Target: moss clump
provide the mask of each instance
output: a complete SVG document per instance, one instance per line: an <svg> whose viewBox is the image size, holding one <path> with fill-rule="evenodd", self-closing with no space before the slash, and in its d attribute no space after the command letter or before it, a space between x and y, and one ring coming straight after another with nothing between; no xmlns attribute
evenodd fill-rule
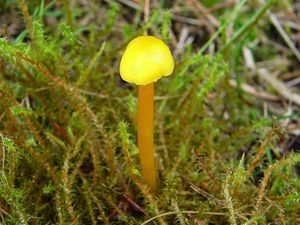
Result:
<svg viewBox="0 0 300 225"><path fill-rule="evenodd" d="M266 11L260 10L261 14L254 14L255 8L247 8L243 0L232 10L222 9L215 18L227 18L211 35L195 33L195 41L180 48L173 47L177 63L173 79L162 79L156 90L155 135L158 164L161 182L161 191L154 197L143 184L139 168L135 135L136 131L136 91L134 87L121 81L118 72L119 59L128 41L146 29L170 43L180 36L180 32L185 23L161 6L152 12L149 22L144 25L141 21L141 13L139 5L131 5L134 9L115 3L76 3L71 11L71 2L65 0L63 5L55 1L32 2L28 5L22 0L3 3L7 10L7 21L13 18L20 32L9 31L0 41L0 221L4 224L213 224L299 224L299 179L294 168L300 160L299 154L292 151L295 136L291 135L291 127L298 123L296 113L284 116L278 110L280 102L275 104L245 93L241 82L246 81L260 90L264 87L245 67L241 49L253 41L271 37L263 36L247 38L247 30L256 29L255 36L270 28L268 24L257 26L258 19L265 21L263 16ZM250 22L235 31L232 36L227 36L226 30L231 23L240 24L238 15L245 10ZM278 58L279 53L269 49L268 58ZM208 55L207 48L214 42L217 50ZM232 47L240 38L244 38L241 46ZM266 1L265 9L274 6L273 1ZM206 46L201 40L206 40L207 36L212 37ZM244 78L237 77L236 71L243 72ZM232 85L232 79L236 79L236 89ZM189 24L190 32L195 28Z"/></svg>

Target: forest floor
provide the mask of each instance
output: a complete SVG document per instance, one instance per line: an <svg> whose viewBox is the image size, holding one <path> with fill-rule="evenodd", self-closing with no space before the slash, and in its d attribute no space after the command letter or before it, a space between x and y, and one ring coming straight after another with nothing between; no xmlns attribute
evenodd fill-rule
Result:
<svg viewBox="0 0 300 225"><path fill-rule="evenodd" d="M300 224L300 50L300 0L185 0L181 1L161 0L150 0L149 8L134 0L0 0L0 225L14 224L184 224ZM160 38L168 44L175 60L174 74L155 83L154 135L156 156L161 190L153 194L144 183L140 170L137 142L137 86L125 82L120 78L119 67L120 59L129 41L146 32ZM150 16L146 21L144 13Z"/></svg>

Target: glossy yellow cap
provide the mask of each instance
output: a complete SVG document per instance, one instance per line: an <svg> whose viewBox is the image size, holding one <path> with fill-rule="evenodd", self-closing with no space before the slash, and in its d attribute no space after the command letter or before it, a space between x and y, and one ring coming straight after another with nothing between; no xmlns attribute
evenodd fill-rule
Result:
<svg viewBox="0 0 300 225"><path fill-rule="evenodd" d="M128 82L133 83L139 85L145 85L156 81L163 76L167 76L171 75L174 69L174 61L171 52L166 44L161 40L153 36L141 36L132 40L128 45L122 57L120 65L120 72L122 79Z"/></svg>

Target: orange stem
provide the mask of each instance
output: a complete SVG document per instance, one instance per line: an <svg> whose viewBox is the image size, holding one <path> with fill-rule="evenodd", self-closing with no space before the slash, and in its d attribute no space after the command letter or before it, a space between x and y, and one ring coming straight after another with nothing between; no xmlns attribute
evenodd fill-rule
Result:
<svg viewBox="0 0 300 225"><path fill-rule="evenodd" d="M154 101L153 103L154 93L154 83L149 84L144 86L139 86L138 91L138 146L139 150L140 162L145 183L149 186L151 191L153 192L157 191L158 187L158 177L155 162L154 154L153 131L153 109Z"/></svg>

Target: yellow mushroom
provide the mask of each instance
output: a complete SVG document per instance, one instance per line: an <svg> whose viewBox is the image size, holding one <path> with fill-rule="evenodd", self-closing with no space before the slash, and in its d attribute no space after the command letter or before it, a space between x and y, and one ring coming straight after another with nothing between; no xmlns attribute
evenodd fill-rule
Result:
<svg viewBox="0 0 300 225"><path fill-rule="evenodd" d="M128 45L122 57L120 65L120 72L122 79L128 82L133 83L137 85L145 85L156 81L163 76L167 76L172 74L174 67L174 61L171 53L168 47L164 42L157 38L153 36L141 36L132 40Z"/></svg>
<svg viewBox="0 0 300 225"><path fill-rule="evenodd" d="M154 82L155 82L162 77L171 75L174 69L174 61L171 52L166 44L159 39L153 36L141 36L132 40L128 45L122 57L120 64L120 73L123 80L139 85L138 94L138 144L141 168L142 168L142 172L145 182L149 187L152 192L157 191L159 184L154 155L153 132L153 108L154 86Z"/></svg>

